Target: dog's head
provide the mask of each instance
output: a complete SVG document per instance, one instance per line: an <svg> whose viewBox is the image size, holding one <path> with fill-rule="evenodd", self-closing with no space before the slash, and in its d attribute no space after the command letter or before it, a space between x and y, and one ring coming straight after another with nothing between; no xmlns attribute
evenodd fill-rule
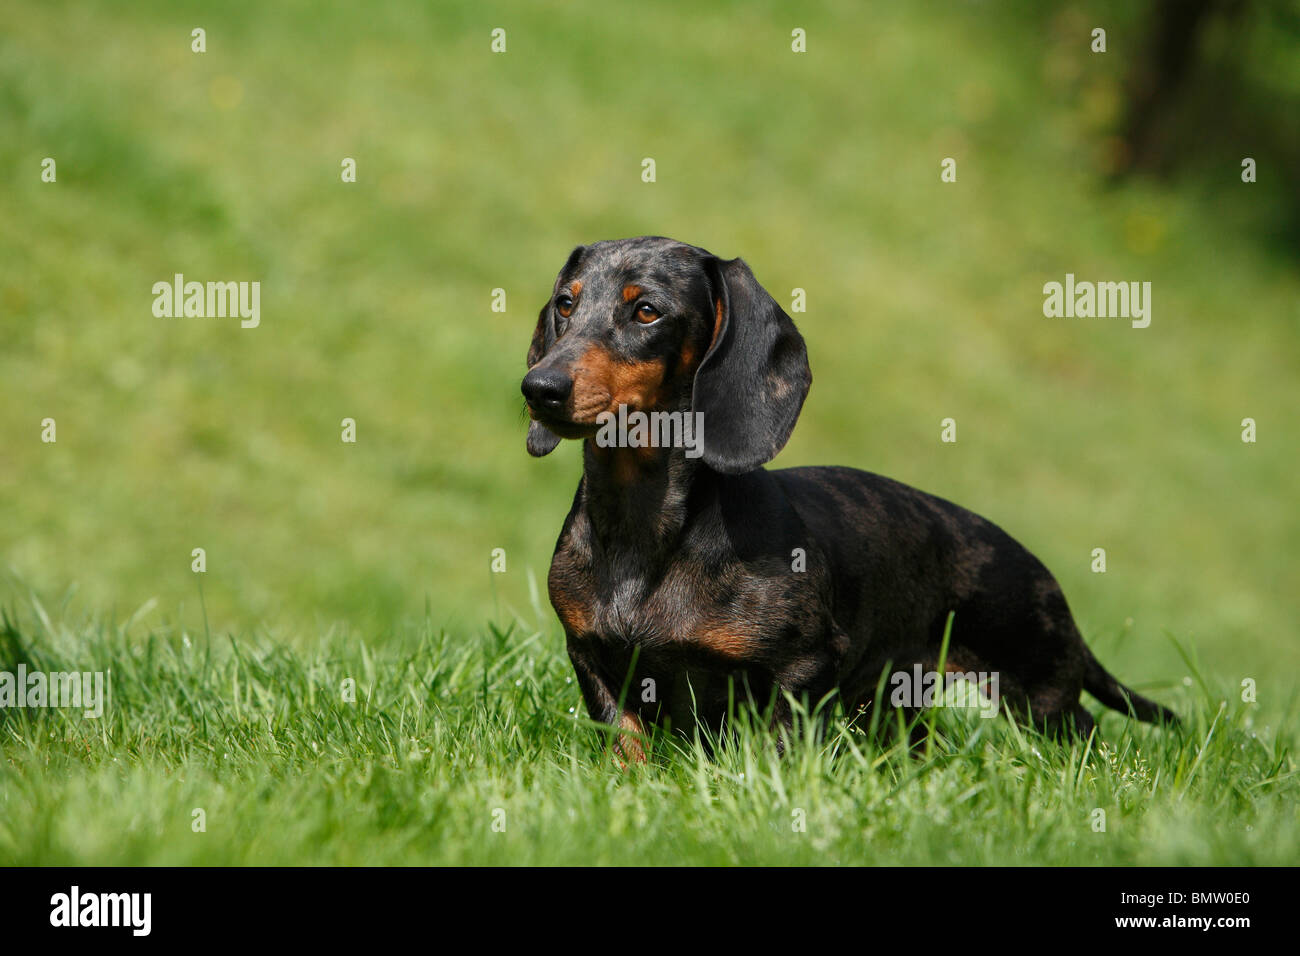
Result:
<svg viewBox="0 0 1300 956"><path fill-rule="evenodd" d="M758 282L742 259L722 260L699 248L656 236L595 243L574 249L557 277L551 297L541 311L527 356L529 371L521 383L531 419L526 447L535 457L550 453L562 438L587 438L597 434L597 417L625 405L629 411L691 411L703 418L703 460L717 471L736 474L751 471L774 457L788 440L812 381L805 346L791 319Z"/></svg>

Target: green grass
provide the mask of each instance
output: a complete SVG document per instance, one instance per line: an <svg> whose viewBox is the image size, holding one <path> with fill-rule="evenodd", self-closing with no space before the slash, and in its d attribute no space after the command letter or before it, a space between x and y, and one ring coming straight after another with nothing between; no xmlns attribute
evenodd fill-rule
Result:
<svg viewBox="0 0 1300 956"><path fill-rule="evenodd" d="M1300 391L1293 171L1275 145L1295 140L1296 58L1254 7L1242 86L1198 76L1191 101L1218 88L1230 115L1170 178L1105 184L1106 160L1142 18L1133 3L718 3L365 3L48 0L7 4L0 44L0 567L24 655L81 669L114 668L116 705L102 725L53 714L0 712L0 859L27 862L563 861L1260 862L1295 859L1294 757L1300 520L1294 493ZM815 386L779 466L835 463L874 470L959 502L1005 527L1056 573L1088 641L1112 672L1195 718L1182 743L1108 717L1113 762L988 728L918 762L839 734L774 763L768 742L749 736L714 760L663 744L653 768L618 774L582 723L556 623L536 597L580 470L576 448L529 460L518 385L537 308L574 243L645 233L668 234L747 261L780 302L799 286ZM1041 287L1065 275L1153 282L1153 325L1044 319ZM262 325L153 318L151 285L172 276L262 281ZM355 674L366 702L341 707L333 684ZM1111 53L1088 53L1089 29L1106 24ZM1259 183L1239 182L1239 156L1259 158ZM1193 655L1209 690L1194 681L1170 634ZM807 836L789 833L792 807L809 810ZM489 30L508 29L509 53L489 53ZM200 604L190 554L207 549ZM208 834L189 833L192 807L208 809ZM789 53L791 27L807 29L808 54ZM958 183L940 183L939 160L958 159ZM342 157L357 158L359 182L339 182ZM496 805L509 810L507 833L486 829ZM1105 836L1087 827L1094 806L1111 815ZM357 419L358 444L339 442L342 418ZM937 440L945 417L958 420L958 444ZM189 52L193 27L208 30L208 53ZM1259 705L1239 703L1242 680L1258 683ZM1245 416L1259 422L1258 444L1238 439ZM39 181L44 156L58 160L58 183ZM39 441L43 418L58 420L58 443ZM658 160L658 182L640 182L644 156ZM1107 548L1107 573L1089 571L1094 547ZM506 549L507 571L489 572L492 549ZM507 312L489 310L496 287L507 290ZM60 609L46 626L30 601Z"/></svg>
<svg viewBox="0 0 1300 956"><path fill-rule="evenodd" d="M650 764L621 771L606 748L607 737L588 724L554 628L531 631L521 623L455 639L426 621L376 647L352 634L316 635L307 653L274 634L233 639L172 628L61 621L38 604L7 615L0 649L34 669L112 669L112 705L98 722L64 710L0 710L0 864L1139 864L1291 864L1300 852L1299 787L1294 755L1294 700L1285 711L1244 704L1210 679L1165 695L1188 722L1183 736L1108 715L1097 738L1065 748L1000 718L985 720L939 709L930 746L913 756L834 720L819 734L806 719L783 756L743 712L736 731L710 755L698 740L655 738ZM356 703L343 702L344 679L356 681ZM204 810L206 830L193 830L195 808ZM1097 809L1105 812L1105 832L1094 830Z"/></svg>

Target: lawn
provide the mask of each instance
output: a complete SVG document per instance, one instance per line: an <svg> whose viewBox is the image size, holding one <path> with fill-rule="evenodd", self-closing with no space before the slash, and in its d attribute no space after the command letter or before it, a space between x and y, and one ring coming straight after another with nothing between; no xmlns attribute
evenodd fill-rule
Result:
<svg viewBox="0 0 1300 956"><path fill-rule="evenodd" d="M702 740L656 738L649 765L620 769L587 719L554 629L492 628L454 638L423 623L377 650L361 636L337 631L302 651L271 637L238 640L159 629L133 637L132 625L63 624L35 605L29 630L9 620L0 647L37 670L80 668L112 672L111 706L100 721L62 710L0 710L6 760L0 773L5 812L0 818L0 863L173 865L460 864L1167 864L1293 864L1300 849L1293 732L1264 722L1224 688L1197 680L1167 696L1189 723L1183 736L1109 716L1093 743L1064 748L1006 722L936 708L933 737L916 755L834 720L820 733L808 721L784 755L749 721L711 750Z"/></svg>
<svg viewBox="0 0 1300 956"><path fill-rule="evenodd" d="M275 4L52 0L9 4L0 44L0 315L0 668L112 670L112 706L97 722L66 711L0 710L0 863L760 863L1287 863L1300 857L1295 765L1299 526L1294 489L1300 392L1300 274L1280 221L1289 177L1249 135L1198 156L1169 178L1108 181L1108 150L1142 21L1126 3L640 3ZM1059 578L1086 638L1110 671L1188 718L1182 738L1109 715L1091 747L1062 748L995 721L947 727L920 757L881 747L834 721L777 760L764 737L744 732L711 756L691 741L657 740L651 766L619 772L585 715L542 584L581 467L576 447L529 459L519 384L535 315L573 244L641 233L670 235L746 261L782 303L801 287L814 386L793 438L774 466L837 463L884 473L984 513L1032 549ZM1044 317L1043 284L1079 279L1152 282L1152 323ZM175 276L261 283L261 321L155 317L151 288ZM1239 156L1260 158L1259 183L1241 183ZM1090 53L1089 30L1108 26L1110 52ZM1284 85L1300 79L1261 60L1256 69ZM808 53L791 52L793 28L807 30ZM943 158L957 159L957 182L940 181ZM957 443L939 441L945 418L957 421ZM1241 441L1243 418L1257 422L1257 442Z"/></svg>

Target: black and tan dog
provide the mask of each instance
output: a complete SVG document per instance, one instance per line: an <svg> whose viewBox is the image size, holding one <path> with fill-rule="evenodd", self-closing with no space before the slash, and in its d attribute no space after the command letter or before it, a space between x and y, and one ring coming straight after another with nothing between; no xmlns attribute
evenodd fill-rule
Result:
<svg viewBox="0 0 1300 956"><path fill-rule="evenodd" d="M546 455L564 438L584 438L584 474L558 541L549 575L549 596L566 632L568 650L591 718L640 734L648 721L718 726L728 707L729 685L761 703L775 697L777 722L791 719L783 691L815 702L837 689L850 713L872 701L885 668L936 667L948 614L955 611L946 668L999 674L1001 697L1022 717L1047 730L1087 733L1094 723L1078 699L1085 688L1102 703L1146 721L1177 722L1172 712L1124 687L1101 666L1083 642L1057 582L1035 557L994 524L958 506L875 474L835 466L764 471L792 431L812 381L805 346L793 323L740 259L721 260L702 249L656 236L579 246L568 258L537 321L522 386L531 418L526 447L535 456ZM681 447L605 447L595 440L602 413L616 413L620 405L631 411L700 413L702 458ZM634 736L625 736L620 746L631 759L644 758Z"/></svg>

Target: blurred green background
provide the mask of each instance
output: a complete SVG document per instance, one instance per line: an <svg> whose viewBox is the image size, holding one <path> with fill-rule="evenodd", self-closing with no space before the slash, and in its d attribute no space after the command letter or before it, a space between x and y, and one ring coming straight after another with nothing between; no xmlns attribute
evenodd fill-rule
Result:
<svg viewBox="0 0 1300 956"><path fill-rule="evenodd" d="M1295 143L1300 54L1269 5L1200 25L1194 68L1160 108L1159 137L1139 145L1124 132L1152 23L1143 5L1124 3L643 3L628 7L587 3L96 3L53 1L6 5L0 56L0 560L12 573L5 589L123 619L154 598L143 619L203 622L190 549L207 549L203 599L211 628L304 641L341 622L381 641L402 621L425 614L457 633L515 613L552 622L541 585L581 468L574 444L541 461L526 456L519 380L535 315L573 244L651 232L744 258L780 302L804 287L809 311L795 316L807 340L815 382L798 428L776 466L834 462L878 471L956 501L1002 524L1058 575L1086 636L1113 670L1140 685L1185 674L1165 634L1187 641L1220 673L1295 681L1300 531L1295 489L1300 342ZM1142 331L1119 319L1045 319L1042 286L1070 272L1080 279L1151 281L1154 320ZM155 319L151 286L179 271L189 279L261 281L261 327L243 331L235 319ZM940 419L957 419L958 444L939 443ZM1258 183L1241 183L1241 157L1259 161ZM1090 573L1092 548L1107 549L1108 573ZM942 158L957 159L958 182L940 183ZM1258 444L1242 444L1242 418L1258 421ZM1089 51L1095 26L1108 29L1107 53ZM342 158L357 159L358 182L340 182ZM357 420L357 444L340 442L342 418ZM491 549L506 549L507 573L490 573ZM808 53L791 53L792 28L806 29ZM39 441L45 417L57 419L57 444ZM207 53L190 52L192 28L206 29ZM57 184L40 182L45 156L57 160ZM657 160L657 182L641 182L642 158ZM495 27L507 30L507 53L490 52ZM490 310L496 287L506 289L507 312Z"/></svg>

